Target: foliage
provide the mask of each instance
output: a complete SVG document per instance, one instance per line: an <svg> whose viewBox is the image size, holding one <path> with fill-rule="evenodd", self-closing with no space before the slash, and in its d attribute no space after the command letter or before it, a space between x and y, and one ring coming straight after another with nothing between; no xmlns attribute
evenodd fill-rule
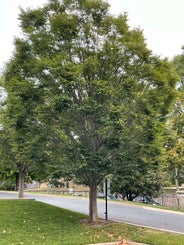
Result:
<svg viewBox="0 0 184 245"><path fill-rule="evenodd" d="M5 190L17 190L18 185L17 181L18 183L18 172L13 170L9 167L6 166L1 163L0 168L0 189Z"/></svg>
<svg viewBox="0 0 184 245"><path fill-rule="evenodd" d="M178 189L179 184L181 184L183 180L180 173L184 172L183 171L184 159L184 102L183 97L184 99L184 93L183 72L184 54L176 56L173 60L173 63L177 72L179 76L179 81L177 85L177 97L175 102L172 107L167 123L167 127L166 140L165 146L167 150L167 156L168 167L174 177L177 189Z"/></svg>
<svg viewBox="0 0 184 245"><path fill-rule="evenodd" d="M182 91L184 90L184 71L183 67L184 59L184 55L182 54L180 55L178 55L173 58L173 64L176 70L178 75L179 75L179 80L177 86L178 84L178 88L181 92Z"/></svg>

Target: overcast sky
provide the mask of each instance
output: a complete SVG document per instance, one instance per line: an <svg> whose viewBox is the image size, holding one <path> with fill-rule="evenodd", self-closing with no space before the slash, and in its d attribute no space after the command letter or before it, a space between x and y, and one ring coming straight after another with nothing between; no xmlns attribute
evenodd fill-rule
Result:
<svg viewBox="0 0 184 245"><path fill-rule="evenodd" d="M183 12L184 8L184 0L108 0L111 6L111 13L116 14L128 12L129 24L132 27L140 27L143 31L145 39L146 38L148 47L154 52L152 53L159 55L164 58L164 57L173 58L174 56L182 53L181 47L184 45L184 16ZM0 0L0 68L2 68L4 63L10 58L13 50L13 37L19 35L20 31L18 27L19 23L18 21L19 7L20 5L24 8L41 6L42 4L47 2L47 0Z"/></svg>

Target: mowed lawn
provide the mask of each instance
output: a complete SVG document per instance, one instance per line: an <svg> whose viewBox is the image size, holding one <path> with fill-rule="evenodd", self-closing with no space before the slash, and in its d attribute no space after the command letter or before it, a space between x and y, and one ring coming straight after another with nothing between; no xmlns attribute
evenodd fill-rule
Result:
<svg viewBox="0 0 184 245"><path fill-rule="evenodd" d="M89 226L79 222L87 217L86 216L78 213L73 212L36 201L30 200L0 200L0 245L16 245L20 244L29 245L34 244L39 245L43 244L48 245L79 245L114 241L129 240L157 245L184 245L184 236L155 231L154 230L117 223L110 223L105 225Z"/></svg>

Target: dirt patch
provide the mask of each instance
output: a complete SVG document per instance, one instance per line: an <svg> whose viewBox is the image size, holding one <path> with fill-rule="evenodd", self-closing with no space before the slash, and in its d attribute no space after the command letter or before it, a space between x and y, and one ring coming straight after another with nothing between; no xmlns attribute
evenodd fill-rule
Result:
<svg viewBox="0 0 184 245"><path fill-rule="evenodd" d="M88 219L83 219L79 221L80 223L85 225L88 226L99 227L109 225L109 224L116 223L116 222L108 220L103 219L99 219L94 223L89 223Z"/></svg>

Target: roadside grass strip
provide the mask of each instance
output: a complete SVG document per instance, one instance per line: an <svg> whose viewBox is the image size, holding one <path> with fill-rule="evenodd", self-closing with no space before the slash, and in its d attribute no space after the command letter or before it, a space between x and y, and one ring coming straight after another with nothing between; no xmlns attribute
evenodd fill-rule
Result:
<svg viewBox="0 0 184 245"><path fill-rule="evenodd" d="M108 223L102 222L93 226L88 225L85 221L87 217L85 215L63 209L47 204L31 200L0 200L0 245L42 245L79 245L112 242L116 242L131 241L145 243L152 245L180 245L184 244L184 236L162 232L145 228L129 225L110 222Z"/></svg>

